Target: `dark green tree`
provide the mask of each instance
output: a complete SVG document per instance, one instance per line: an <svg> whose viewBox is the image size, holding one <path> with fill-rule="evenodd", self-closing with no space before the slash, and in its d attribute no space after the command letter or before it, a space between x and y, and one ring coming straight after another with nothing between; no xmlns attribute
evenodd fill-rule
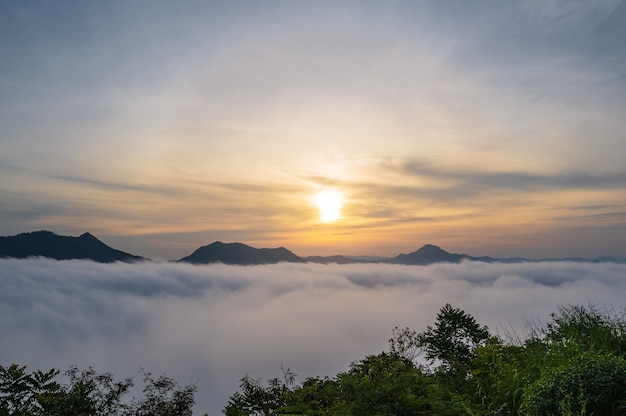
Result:
<svg viewBox="0 0 626 416"><path fill-rule="evenodd" d="M0 416L25 416L41 414L46 404L54 400L61 390L61 386L53 380L58 375L58 371L53 369L45 373L39 370L29 373L26 370L26 366L19 366L15 364L6 367L0 366Z"/></svg>
<svg viewBox="0 0 626 416"><path fill-rule="evenodd" d="M182 387L172 378L162 375L157 378L153 378L151 373L142 370L145 385L143 390L144 394L144 398L131 404L129 414L136 416L191 416L193 406L195 402L194 397L198 387L194 385L189 385Z"/></svg>
<svg viewBox="0 0 626 416"><path fill-rule="evenodd" d="M338 380L343 401L345 414L350 415L394 415L401 416L418 415L445 414L444 410L437 401L439 395L436 386L408 359L392 353L382 353L375 355L371 355L360 361L352 364L349 371L338 375Z"/></svg>
<svg viewBox="0 0 626 416"><path fill-rule="evenodd" d="M129 378L116 382L110 373L99 374L91 367L86 370L80 370L73 365L65 374L70 381L58 391L51 395L47 396L45 401L40 400L44 415L57 416L80 416L84 415L101 416L120 414L126 410L126 406L121 399L133 385L133 380Z"/></svg>
<svg viewBox="0 0 626 416"><path fill-rule="evenodd" d="M426 358L432 363L440 362L447 372L459 366L468 366L474 355L476 347L483 346L490 337L489 329L485 326L480 326L474 318L462 310L447 304L437 313L435 327L427 326L427 330L417 335L417 345L423 349Z"/></svg>
<svg viewBox="0 0 626 416"><path fill-rule="evenodd" d="M228 416L264 416L284 414L284 408L288 403L289 393L291 392L289 387L294 384L295 376L289 369L285 370L281 367L283 374L283 379L276 377L269 380L267 386L263 384L260 379L253 379L247 373L241 380L240 386L241 392L237 392L231 396L224 412Z"/></svg>
<svg viewBox="0 0 626 416"><path fill-rule="evenodd" d="M69 382L61 384L54 380L59 372L53 369L45 373L39 370L29 373L26 368L14 364L8 367L0 366L0 416L168 416L191 416L196 386L190 385L182 387L168 376L152 378L150 373L144 372L144 398L125 401L124 397L133 385L133 380L129 378L116 382L110 373L97 374L91 367L84 371L72 366L65 374Z"/></svg>
<svg viewBox="0 0 626 416"><path fill-rule="evenodd" d="M287 395L287 403L284 408L285 414L296 415L321 416L345 414L345 401L341 394L340 384L337 379L311 377L306 379L304 382Z"/></svg>

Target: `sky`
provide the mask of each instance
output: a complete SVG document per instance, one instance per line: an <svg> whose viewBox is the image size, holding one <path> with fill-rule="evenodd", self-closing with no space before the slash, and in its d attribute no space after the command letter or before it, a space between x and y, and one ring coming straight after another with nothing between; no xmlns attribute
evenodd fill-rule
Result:
<svg viewBox="0 0 626 416"><path fill-rule="evenodd" d="M626 255L626 2L622 0L527 0L251 1L0 1L0 236L44 229L64 235L93 234L115 248L155 259L178 259L213 241L237 241L258 247L285 246L299 255L394 255L411 252L429 242L452 252L474 255L544 257ZM326 190L342 195L341 217L330 222L321 219L313 197Z"/></svg>
<svg viewBox="0 0 626 416"><path fill-rule="evenodd" d="M141 367L157 376L165 373L182 385L193 384L197 386L195 415L219 415L245 374L265 380L281 375L281 365L297 375L297 384L309 377L333 377L339 372L348 370L350 363L386 350L394 327L408 327L420 333L433 324L438 310L447 303L472 315L482 325L511 342L529 335L529 327L546 325L560 306L593 304L601 311L625 318L626 264L550 262L506 264L493 264L470 262L426 266L285 264L261 266L199 266L167 262L101 264L87 261L73 261L0 259L0 341L0 365L23 364L30 371L56 368L62 372L74 365L83 370L91 366L99 373L110 372L117 380L132 376L139 384Z"/></svg>

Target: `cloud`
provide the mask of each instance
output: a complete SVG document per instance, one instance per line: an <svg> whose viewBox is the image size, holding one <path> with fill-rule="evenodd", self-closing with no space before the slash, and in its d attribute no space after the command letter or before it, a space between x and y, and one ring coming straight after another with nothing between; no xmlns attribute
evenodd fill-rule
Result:
<svg viewBox="0 0 626 416"><path fill-rule="evenodd" d="M550 191L555 189L570 190L605 189L612 190L623 189L626 178L626 172L621 172L610 174L605 173L565 172L557 172L553 174L542 174L518 171L497 171L493 172L477 170L469 170L437 168L426 163L415 160L406 160L400 166L395 167L399 172L417 177L426 177L450 181L454 184L453 188L456 192L464 189L471 194L483 191L511 190L534 191Z"/></svg>
<svg viewBox="0 0 626 416"><path fill-rule="evenodd" d="M409 326L420 331L433 322L436 312L446 301L462 308L495 331L509 325L523 329L526 320L545 320L559 305L590 302L621 308L626 287L626 265L562 263L503 264L468 263L421 266L359 265L333 266L302 264L241 267L219 265L201 266L168 263L114 264L105 265L82 261L22 260L0 259L0 320L2 365L17 363L40 369L94 366L97 371L109 371L118 377L135 376L141 366L156 374L164 372L183 383L198 382L197 411L217 415L238 387L239 379L246 373L266 379L278 375L281 362L301 377L333 375L346 369L350 362L385 349L393 326Z"/></svg>

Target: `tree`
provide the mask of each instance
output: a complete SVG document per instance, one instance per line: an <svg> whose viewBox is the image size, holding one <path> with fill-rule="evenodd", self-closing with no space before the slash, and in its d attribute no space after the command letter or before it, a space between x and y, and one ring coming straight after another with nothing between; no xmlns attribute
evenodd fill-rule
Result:
<svg viewBox="0 0 626 416"><path fill-rule="evenodd" d="M93 416L104 416L121 413L126 409L126 405L122 402L122 398L133 385L133 380L129 378L116 382L110 373L98 374L91 366L86 370L81 370L73 366L64 373L70 381L53 394L47 396L45 400L40 400L43 415L76 416L88 415Z"/></svg>
<svg viewBox="0 0 626 416"><path fill-rule="evenodd" d="M321 416L343 414L347 414L345 411L345 401L341 394L340 383L336 378L331 379L327 377L322 378L316 377L311 377L306 379L303 383L287 394L287 403L285 407L285 414L294 415Z"/></svg>
<svg viewBox="0 0 626 416"><path fill-rule="evenodd" d="M224 412L226 416L266 416L283 414L283 409L288 403L288 393L290 393L290 386L294 384L295 376L289 369L285 369L281 366L283 376L282 380L277 377L270 379L267 386L263 385L260 379L257 380L253 379L247 374L242 378L240 386L241 392L237 392L231 396Z"/></svg>
<svg viewBox="0 0 626 416"><path fill-rule="evenodd" d="M175 381L172 378L162 375L155 379L151 374L142 369L145 385L143 390L145 398L135 402L131 405L130 414L137 416L191 416L193 406L195 402L194 396L198 386L193 385L189 385L182 387Z"/></svg>
<svg viewBox="0 0 626 416"><path fill-rule="evenodd" d="M431 363L440 362L444 369L449 371L461 366L468 366L474 355L474 350L478 347L483 345L490 336L487 326L480 326L472 316L457 308L453 308L450 304L447 304L437 313L435 327L427 326L427 330L417 335L417 345L424 350L425 356Z"/></svg>
<svg viewBox="0 0 626 416"><path fill-rule="evenodd" d="M408 359L392 353L384 352L376 355L371 355L360 361L352 364L349 371L338 375L339 386L345 406L343 414L352 415L395 415L399 416L441 414L445 413L435 411L437 396L433 383Z"/></svg>
<svg viewBox="0 0 626 416"><path fill-rule="evenodd" d="M421 352L421 349L417 332L414 330L407 327L402 329L395 327L392 331L393 336L389 340L390 352L394 354L412 361L412 362L418 366L417 359Z"/></svg>
<svg viewBox="0 0 626 416"><path fill-rule="evenodd" d="M53 399L59 392L62 387L52 379L58 375L58 371L53 369L45 373L39 370L29 373L26 370L26 366L19 366L14 364L8 367L0 366L0 416L26 416L40 414L43 405Z"/></svg>
<svg viewBox="0 0 626 416"><path fill-rule="evenodd" d="M155 379L148 373L144 371L144 398L124 401L124 397L134 384L131 377L117 382L110 373L99 374L91 368L84 371L72 366L65 374L69 381L65 384L60 384L53 379L60 373L53 369L47 372L37 370L31 373L26 371L26 367L13 364L7 368L0 366L0 416L187 416L191 416L196 386L192 385L181 387L172 379L163 375Z"/></svg>

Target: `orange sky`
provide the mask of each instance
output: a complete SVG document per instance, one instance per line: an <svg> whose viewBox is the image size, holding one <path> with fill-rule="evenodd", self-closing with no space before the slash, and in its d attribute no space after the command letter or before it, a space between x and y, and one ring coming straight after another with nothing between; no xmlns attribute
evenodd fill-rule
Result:
<svg viewBox="0 0 626 416"><path fill-rule="evenodd" d="M42 229L75 236L88 231L117 248L153 258L179 258L212 241L238 241L259 247L285 246L300 255L347 254L388 255L410 252L429 242L449 251L491 256L626 256L626 171L624 167L626 96L626 5L616 0L592 2L451 3L434 1L240 2L91 4L7 3L0 5L2 58L0 72L0 236ZM335 189L344 196L341 219L323 223L311 197L324 189Z"/></svg>

